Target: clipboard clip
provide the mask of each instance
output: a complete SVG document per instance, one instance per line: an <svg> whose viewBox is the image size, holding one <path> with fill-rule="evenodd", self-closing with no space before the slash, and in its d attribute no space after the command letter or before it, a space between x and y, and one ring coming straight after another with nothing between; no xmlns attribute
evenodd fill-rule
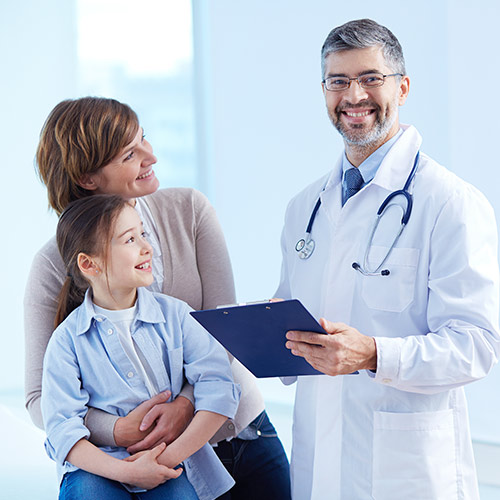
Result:
<svg viewBox="0 0 500 500"><path fill-rule="evenodd" d="M263 300L246 302L237 303L224 305L217 306L216 309L223 309L227 308L243 306L252 305L262 304L271 303L272 301L268 299L267 300Z"/></svg>

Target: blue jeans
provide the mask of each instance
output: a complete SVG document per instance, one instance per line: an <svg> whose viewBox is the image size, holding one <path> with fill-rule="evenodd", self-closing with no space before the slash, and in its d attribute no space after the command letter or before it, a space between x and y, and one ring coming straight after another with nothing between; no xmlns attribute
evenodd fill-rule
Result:
<svg viewBox="0 0 500 500"><path fill-rule="evenodd" d="M233 477L236 483L230 491L221 496L218 500L289 500L291 496L289 465L285 452L274 427L264 410L249 426L249 434L246 429L244 432L249 439L234 438L230 441L221 441L214 449L222 462ZM256 435L251 436L252 430Z"/></svg>
<svg viewBox="0 0 500 500"><path fill-rule="evenodd" d="M73 472L66 473L63 478L60 489L59 500L176 500L198 500L195 490L189 482L184 471L178 478L169 480L153 489L142 493L131 493L126 490L124 486L120 483L79 469Z"/></svg>

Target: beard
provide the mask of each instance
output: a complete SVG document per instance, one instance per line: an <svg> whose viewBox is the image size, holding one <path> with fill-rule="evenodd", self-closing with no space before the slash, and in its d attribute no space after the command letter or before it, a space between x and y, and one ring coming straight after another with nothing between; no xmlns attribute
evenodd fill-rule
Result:
<svg viewBox="0 0 500 500"><path fill-rule="evenodd" d="M341 106L337 106L333 112L328 111L329 118L334 126L342 136L345 142L352 146L365 147L373 146L383 142L397 119L397 109L398 105L396 100L392 103L388 105L384 113L380 106L374 102L369 100L365 100L356 105L346 104ZM342 112L348 110L352 111L364 107L369 107L374 109L375 121L373 125L368 129L365 124L355 124L350 126L346 126L341 119Z"/></svg>

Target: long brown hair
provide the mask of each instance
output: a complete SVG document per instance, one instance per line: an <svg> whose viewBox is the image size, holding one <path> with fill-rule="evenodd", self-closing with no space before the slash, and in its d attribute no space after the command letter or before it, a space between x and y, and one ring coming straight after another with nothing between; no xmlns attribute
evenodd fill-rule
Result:
<svg viewBox="0 0 500 500"><path fill-rule="evenodd" d="M59 251L66 268L67 276L58 298L58 306L55 321L55 328L77 307L82 303L86 290L90 285L81 272L78 266L78 254L84 253L90 256L100 256L105 262L107 259L109 246L117 217L129 202L118 195L109 195L99 194L71 202L61 215L57 226L56 237Z"/></svg>
<svg viewBox="0 0 500 500"><path fill-rule="evenodd" d="M108 164L133 140L140 126L136 113L127 105L113 99L94 97L84 97L78 99L61 101L50 113L42 129L36 155L36 165L41 179L47 187L49 204L59 216L70 202L90 195L94 192L87 190L79 185L85 175L92 174Z"/></svg>

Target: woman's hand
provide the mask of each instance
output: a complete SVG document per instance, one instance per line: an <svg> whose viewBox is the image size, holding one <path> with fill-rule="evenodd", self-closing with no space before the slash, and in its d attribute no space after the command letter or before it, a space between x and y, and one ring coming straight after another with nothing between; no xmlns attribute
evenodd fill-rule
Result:
<svg viewBox="0 0 500 500"><path fill-rule="evenodd" d="M152 398L140 404L125 417L121 417L117 420L113 431L115 442L117 446L128 447L144 439L152 430L147 427L140 431L140 425L144 418L154 407L167 401L171 394L169 390L156 395Z"/></svg>
<svg viewBox="0 0 500 500"><path fill-rule="evenodd" d="M165 450L166 445L163 443L150 450L142 453L138 456L129 457L123 461L131 463L128 467L126 482L148 490L166 482L167 480L179 477L182 472L181 468L175 470L160 464L157 461L158 456Z"/></svg>
<svg viewBox="0 0 500 500"><path fill-rule="evenodd" d="M138 427L139 432L147 434L143 438L128 446L127 451L132 454L155 447L160 443L170 444L182 434L193 418L194 412L194 408L191 402L186 398L180 396L172 402L155 404L145 413Z"/></svg>

